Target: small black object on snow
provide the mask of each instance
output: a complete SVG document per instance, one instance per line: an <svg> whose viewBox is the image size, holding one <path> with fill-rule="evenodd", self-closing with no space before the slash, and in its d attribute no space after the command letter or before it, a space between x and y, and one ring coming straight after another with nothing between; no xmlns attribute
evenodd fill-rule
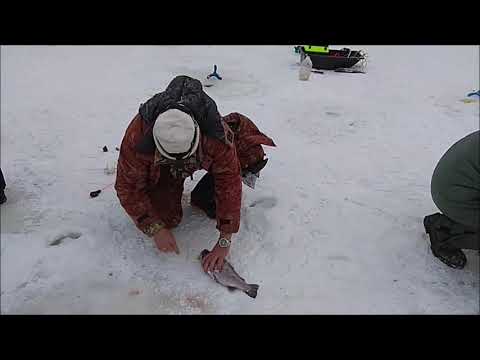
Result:
<svg viewBox="0 0 480 360"><path fill-rule="evenodd" d="M116 151L120 151L121 150L117 147L116 146Z"/></svg>
<svg viewBox="0 0 480 360"><path fill-rule="evenodd" d="M108 152L108 150L107 146L104 146L103 148L103 152Z"/></svg>
<svg viewBox="0 0 480 360"><path fill-rule="evenodd" d="M93 198L98 196L101 192L101 190L98 190L90 192L90 197L91 197Z"/></svg>
<svg viewBox="0 0 480 360"><path fill-rule="evenodd" d="M334 72L349 73L359 73L366 74L366 72L361 70L349 68L338 68L334 70Z"/></svg>

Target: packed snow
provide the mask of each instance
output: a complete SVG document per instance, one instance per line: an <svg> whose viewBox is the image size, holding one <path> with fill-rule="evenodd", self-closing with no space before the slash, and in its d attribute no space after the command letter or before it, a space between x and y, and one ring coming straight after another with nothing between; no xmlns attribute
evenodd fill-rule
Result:
<svg viewBox="0 0 480 360"><path fill-rule="evenodd" d="M7 203L1 205L1 310L2 314L479 314L479 252L466 249L468 263L464 270L451 269L432 256L422 222L424 216L438 211L430 197L430 179L437 161L454 142L479 128L479 103L462 103L468 92L479 90L479 46L348 46L369 52L367 74L312 73L308 81L298 81L299 58L291 46L1 46L1 166L7 182ZM203 248L211 249L219 236L214 221L189 205L190 191L205 172L201 170L185 183L183 223L174 231L181 255L163 254L136 227L120 205L112 185L116 176L104 168L114 169L124 131L143 101L163 90L174 76L184 74L204 81L215 63L222 78L204 90L216 101L221 114L237 111L249 116L277 144L276 148L264 147L270 160L254 190L243 186L241 230L234 237L229 259L239 274L249 282L261 285L256 300L239 291L232 293L206 276L197 257ZM90 198L89 192L105 188L97 198Z"/></svg>

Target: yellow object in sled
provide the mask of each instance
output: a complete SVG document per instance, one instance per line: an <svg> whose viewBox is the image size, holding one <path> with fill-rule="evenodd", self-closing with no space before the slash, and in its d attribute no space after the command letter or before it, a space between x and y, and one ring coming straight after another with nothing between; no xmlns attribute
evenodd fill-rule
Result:
<svg viewBox="0 0 480 360"><path fill-rule="evenodd" d="M477 103L480 101L473 99L461 99L463 100L459 100L465 103Z"/></svg>
<svg viewBox="0 0 480 360"><path fill-rule="evenodd" d="M303 47L305 51L309 52L318 53L325 53L325 54L329 53L329 49L328 46L318 46L304 45Z"/></svg>

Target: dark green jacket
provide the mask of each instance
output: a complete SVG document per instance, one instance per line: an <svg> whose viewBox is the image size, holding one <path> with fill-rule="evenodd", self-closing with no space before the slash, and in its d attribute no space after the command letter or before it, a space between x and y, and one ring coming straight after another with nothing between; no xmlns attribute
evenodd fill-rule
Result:
<svg viewBox="0 0 480 360"><path fill-rule="evenodd" d="M463 138L450 147L437 164L432 177L431 186L431 193L434 202L445 215L456 221L474 228L478 229L480 220L480 148L479 143L480 135L480 131L476 131Z"/></svg>

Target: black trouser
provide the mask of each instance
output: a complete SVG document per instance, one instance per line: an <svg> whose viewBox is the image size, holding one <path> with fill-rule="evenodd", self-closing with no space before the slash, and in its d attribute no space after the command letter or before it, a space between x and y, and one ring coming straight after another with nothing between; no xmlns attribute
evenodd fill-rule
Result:
<svg viewBox="0 0 480 360"><path fill-rule="evenodd" d="M197 184L191 193L191 200L193 204L199 207L205 211L209 217L215 218L216 214L215 192L214 183L214 178L210 173L206 173Z"/></svg>
<svg viewBox="0 0 480 360"><path fill-rule="evenodd" d="M4 191L4 190L6 186L5 180L3 174L1 170L1 167L0 170L0 191Z"/></svg>
<svg viewBox="0 0 480 360"><path fill-rule="evenodd" d="M476 131L464 137L451 146L439 161L432 176L431 185L431 194L434 202L443 215L429 217L433 221L432 226L437 236L436 245L464 249L479 249L480 227L480 171L478 167L479 159L480 133Z"/></svg>

